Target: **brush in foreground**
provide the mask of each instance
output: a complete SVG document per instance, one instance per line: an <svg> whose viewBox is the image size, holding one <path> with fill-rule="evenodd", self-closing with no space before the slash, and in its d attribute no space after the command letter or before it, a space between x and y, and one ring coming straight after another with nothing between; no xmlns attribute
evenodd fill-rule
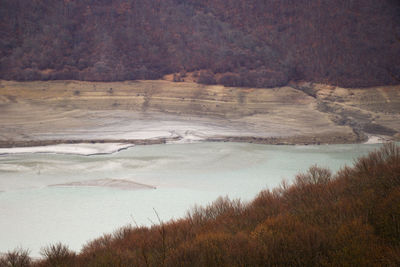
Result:
<svg viewBox="0 0 400 267"><path fill-rule="evenodd" d="M312 166L307 173L297 175L292 185L282 184L279 189L262 191L252 202L245 204L239 201L220 198L207 207L194 207L183 219L171 221L150 227L123 227L111 235L106 235L88 243L77 255L61 244L48 247L43 250L44 259L33 263L28 259L26 253L16 251L8 253L1 261L0 265L13 266L257 266L400 266L400 148L393 144L386 144L383 148L357 160L353 167L346 167L333 176L329 170ZM15 255L21 258L22 265L12 265L11 261Z"/></svg>

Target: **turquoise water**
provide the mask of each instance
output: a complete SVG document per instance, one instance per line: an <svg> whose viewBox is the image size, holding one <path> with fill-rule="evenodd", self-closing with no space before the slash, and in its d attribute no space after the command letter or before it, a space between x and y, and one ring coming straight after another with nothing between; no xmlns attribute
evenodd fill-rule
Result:
<svg viewBox="0 0 400 267"><path fill-rule="evenodd" d="M199 143L195 144L178 144L143 146L137 146L114 154L89 156L50 154L0 155L0 253L18 247L29 248L32 256L38 256L41 247L60 241L77 251L89 240L114 231L119 227L127 224L150 225L157 220L154 208L164 221L184 216L187 210L196 204L205 205L213 201L219 196L227 196L248 201L255 197L258 192L266 188L273 188L279 185L283 179L291 181L296 173L307 171L308 167L314 164L336 171L345 165L352 165L354 159L379 147L381 145L332 145L310 146L276 146L239 143ZM154 189L127 190L119 188L72 186L50 186L97 179L116 179L127 180L157 187Z"/></svg>

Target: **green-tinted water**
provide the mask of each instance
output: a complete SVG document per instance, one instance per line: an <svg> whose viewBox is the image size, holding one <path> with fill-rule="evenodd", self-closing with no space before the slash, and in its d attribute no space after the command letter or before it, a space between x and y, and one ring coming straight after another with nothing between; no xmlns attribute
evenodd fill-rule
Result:
<svg viewBox="0 0 400 267"><path fill-rule="evenodd" d="M51 154L0 155L0 251L6 251L19 246L30 249L33 256L37 256L40 247L60 241L77 250L89 240L128 224L150 225L153 221L157 221L153 208L157 210L163 221L184 216L186 211L195 204L205 205L220 196L250 200L262 189L276 187L283 179L292 180L295 174L304 171L314 164L336 171L346 164L351 165L355 158L379 147L379 145L335 145L313 146L275 146L240 143L200 143L193 144L138 146L114 154L90 156ZM126 180L153 186L158 189L148 189L132 190L100 186L49 186L99 179L104 182L108 179ZM123 181L118 187L124 187Z"/></svg>

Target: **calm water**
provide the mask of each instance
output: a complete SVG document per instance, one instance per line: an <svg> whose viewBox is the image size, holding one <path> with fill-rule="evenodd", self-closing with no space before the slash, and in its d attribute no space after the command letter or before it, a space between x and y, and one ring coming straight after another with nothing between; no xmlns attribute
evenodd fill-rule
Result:
<svg viewBox="0 0 400 267"><path fill-rule="evenodd" d="M77 251L89 240L114 231L119 227L128 224L150 225L157 220L153 208L158 212L163 221L184 216L187 210L197 204L206 205L221 196L251 200L261 189L277 187L283 179L292 180L295 174L306 170L310 165L315 164L335 171L346 164L350 166L355 158L379 147L379 145L333 145L311 146L276 146L239 143L200 143L193 144L137 146L115 154L90 156L51 154L0 155L0 253L17 247L30 248L32 256L38 256L41 247L60 241ZM121 179L154 186L158 189L148 189L132 190L102 187L64 186L49 186L97 179Z"/></svg>

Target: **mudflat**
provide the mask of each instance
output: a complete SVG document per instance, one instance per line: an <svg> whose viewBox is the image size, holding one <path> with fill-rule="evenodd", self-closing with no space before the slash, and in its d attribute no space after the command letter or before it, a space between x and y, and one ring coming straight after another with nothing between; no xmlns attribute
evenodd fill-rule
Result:
<svg viewBox="0 0 400 267"><path fill-rule="evenodd" d="M250 142L276 144L356 143L364 141L371 135L377 135L387 139L398 139L400 130L400 86L356 89L348 89L309 83L294 83L284 87L260 89L201 85L193 82L174 82L163 80L149 81L99 82L65 81L40 81L28 82L0 81L0 147L31 146L65 143L100 142L117 142L143 144L204 140Z"/></svg>

